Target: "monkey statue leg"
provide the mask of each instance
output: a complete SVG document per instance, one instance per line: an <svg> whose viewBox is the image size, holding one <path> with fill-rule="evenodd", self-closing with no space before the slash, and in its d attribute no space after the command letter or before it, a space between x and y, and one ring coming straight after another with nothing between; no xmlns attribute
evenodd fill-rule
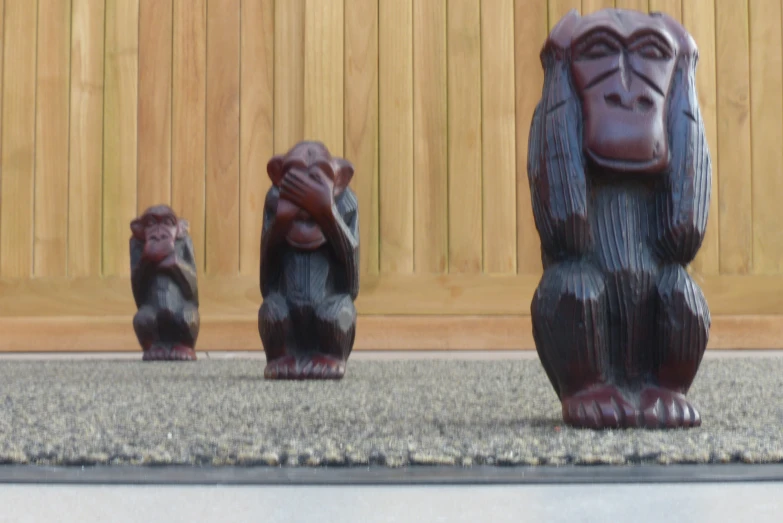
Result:
<svg viewBox="0 0 783 523"><path fill-rule="evenodd" d="M149 305L142 305L133 318L133 326L135 333L144 353L143 359L146 360L153 354L161 351L162 349L159 345L160 340L157 316L157 310L153 307Z"/></svg>
<svg viewBox="0 0 783 523"><path fill-rule="evenodd" d="M200 319L198 308L189 302L185 302L182 311L172 314L170 319L173 344L169 355L169 359L178 360L186 360L193 361L197 359L194 347L198 336L200 325Z"/></svg>
<svg viewBox="0 0 783 523"><path fill-rule="evenodd" d="M701 424L699 412L685 397L697 372L706 348L711 319L707 303L702 291L681 265L672 265L664 267L657 281L657 340L652 365L652 374L658 385L649 387L642 391L640 405L644 426L651 428L697 427Z"/></svg>
<svg viewBox="0 0 783 523"><path fill-rule="evenodd" d="M258 330L266 356L267 364L264 373L266 379L285 379L296 370L296 359L288 352L287 343L289 336L291 325L290 311L285 299L281 294L272 292L264 299L258 313Z"/></svg>
<svg viewBox="0 0 783 523"><path fill-rule="evenodd" d="M349 295L334 295L321 302L317 307L315 313L315 329L317 342L320 351L311 356L311 361L303 367L303 373L310 379L340 379L344 376L346 364L354 343L357 314L354 304Z"/></svg>
<svg viewBox="0 0 783 523"><path fill-rule="evenodd" d="M635 424L636 411L615 385L609 381L608 369L609 357L606 284L603 274L586 261L556 263L546 269L533 299L531 310L534 336L540 359L561 400L564 420L569 425L594 429L631 426Z"/></svg>

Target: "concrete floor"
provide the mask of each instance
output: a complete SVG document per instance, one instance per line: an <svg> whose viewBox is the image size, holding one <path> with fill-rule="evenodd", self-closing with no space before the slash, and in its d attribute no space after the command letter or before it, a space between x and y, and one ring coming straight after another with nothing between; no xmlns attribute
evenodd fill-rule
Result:
<svg viewBox="0 0 783 523"><path fill-rule="evenodd" d="M488 522L619 522L756 523L779 522L783 513L783 483L761 483L757 484L585 485L382 487L189 487L163 486L148 487L86 486L4 486L0 491L0 521L27 522L57 521L63 523L91 521L110 521L114 523L146 521L185 522L265 522L371 523Z"/></svg>

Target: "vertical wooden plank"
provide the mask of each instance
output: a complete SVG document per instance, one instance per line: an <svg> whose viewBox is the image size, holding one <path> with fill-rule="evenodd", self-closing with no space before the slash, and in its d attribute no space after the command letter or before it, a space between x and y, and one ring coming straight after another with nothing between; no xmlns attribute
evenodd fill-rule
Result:
<svg viewBox="0 0 783 523"><path fill-rule="evenodd" d="M0 185L0 194L2 201L0 208L0 275L7 278L30 277L33 267L33 224L35 155L37 2L30 0L5 0L2 114L2 151Z"/></svg>
<svg viewBox="0 0 783 523"><path fill-rule="evenodd" d="M607 8L611 8L615 7L615 0L582 0L581 6L581 10L582 14L586 15L597 11L601 9Z"/></svg>
<svg viewBox="0 0 783 523"><path fill-rule="evenodd" d="M274 87L274 148L276 153L284 153L296 143L304 138L304 54L305 0L275 0Z"/></svg>
<svg viewBox="0 0 783 523"><path fill-rule="evenodd" d="M130 234L129 223L136 215L137 166L138 36L139 5L137 0L106 0L104 128L103 211L104 215L103 232L103 273L108 276L129 275L129 262L128 241Z"/></svg>
<svg viewBox="0 0 783 523"><path fill-rule="evenodd" d="M550 30L569 12L573 9L581 13L581 7L582 0L548 0L548 26ZM540 44L543 45L544 41Z"/></svg>
<svg viewBox="0 0 783 523"><path fill-rule="evenodd" d="M379 237L380 231L379 214L378 97L378 0L345 0L345 156L354 164L355 174L352 185L359 201L360 217L360 274L377 274L379 270Z"/></svg>
<svg viewBox="0 0 783 523"><path fill-rule="evenodd" d="M74 277L99 276L101 272L102 190L103 152L104 58L104 30L105 0L72 0L70 99L69 168L68 198L70 202L68 212L68 275Z"/></svg>
<svg viewBox="0 0 783 523"><path fill-rule="evenodd" d="M175 0L173 20L172 125L172 171L171 192L172 206L178 214L189 221L191 238L193 242L197 266L203 270L205 263L205 236L206 110L206 10L207 0Z"/></svg>
<svg viewBox="0 0 783 523"><path fill-rule="evenodd" d="M344 7L343 0L306 0L305 15L304 120L305 138L323 141L332 154L341 156L343 152L343 142L344 126L343 122L344 76L343 66L344 56Z"/></svg>
<svg viewBox="0 0 783 523"><path fill-rule="evenodd" d="M213 275L235 275L239 268L239 124L240 52L240 0L209 0L207 4L207 85L206 170L206 273Z"/></svg>
<svg viewBox="0 0 783 523"><path fill-rule="evenodd" d="M426 2L414 2L413 22L414 138L414 255L415 272L445 272L447 267L448 245L448 188L447 109L446 0L430 0Z"/></svg>
<svg viewBox="0 0 783 523"><path fill-rule="evenodd" d="M527 169L528 141L534 110L542 95L544 74L539 55L541 47L547 38L547 5L541 2L530 4L522 0L516 0L514 21L515 51L516 123L516 182L517 204L517 272L523 274L542 272L540 241L533 216Z"/></svg>
<svg viewBox="0 0 783 523"><path fill-rule="evenodd" d="M138 142L138 186L137 211L140 213L150 206L160 204L169 204L171 200L171 125L173 0L140 0L139 11L139 61Z"/></svg>
<svg viewBox="0 0 783 523"><path fill-rule="evenodd" d="M712 190L706 234L700 250L692 265L695 272L707 275L715 275L720 272L719 259L719 245L720 241L719 226L719 159L717 117L716 35L715 28L715 0L703 0L698 2L683 1L683 23L697 43L699 50L699 60L696 71L697 92L711 157L712 169Z"/></svg>
<svg viewBox="0 0 783 523"><path fill-rule="evenodd" d="M274 152L273 134L274 112L274 0L243 0L241 6L241 21L240 154L240 273L248 275L258 274L260 259L260 240L262 225L262 214L266 193L271 183L266 172L266 164Z"/></svg>
<svg viewBox="0 0 783 523"><path fill-rule="evenodd" d="M464 272L477 273L482 271L482 193L481 78L480 2L476 0L449 0L448 5L447 33L448 76L449 206L449 272Z"/></svg>
<svg viewBox="0 0 783 523"><path fill-rule="evenodd" d="M616 8L635 10L640 11L646 13L649 11L649 5L648 0L615 0Z"/></svg>
<svg viewBox="0 0 783 523"><path fill-rule="evenodd" d="M718 146L721 159L721 174L718 194L720 213L720 271L726 274L748 273L752 266L753 231L752 224L752 190L750 181L751 165L749 59L748 0L718 0L716 4L716 32L720 37L717 42L717 82L719 86L717 93L718 129Z"/></svg>
<svg viewBox="0 0 783 523"><path fill-rule="evenodd" d="M39 0L38 7L37 56L35 170L34 199L34 260L33 275L38 276L65 276L67 272L67 244L68 222L62 218L68 216L69 116L69 102L71 9L70 0Z"/></svg>
<svg viewBox="0 0 783 523"><path fill-rule="evenodd" d="M649 12L663 12L680 22L682 22L682 0L649 0Z"/></svg>
<svg viewBox="0 0 783 523"><path fill-rule="evenodd" d="M753 272L760 274L779 274L783 269L783 231L781 227L781 203L783 199L783 126L783 59L781 52L783 41L781 34L781 3L758 0L750 0L750 62L752 161L752 180ZM743 178L748 183L747 175Z"/></svg>
<svg viewBox="0 0 783 523"><path fill-rule="evenodd" d="M483 224L483 268L486 273L516 273L516 241L516 176L514 54L514 9L513 0L496 0L492 2L481 1L481 59L482 81L482 162Z"/></svg>
<svg viewBox="0 0 783 523"><path fill-rule="evenodd" d="M413 271L413 114L412 0L379 0L379 62L380 172L380 263L382 272L409 273Z"/></svg>

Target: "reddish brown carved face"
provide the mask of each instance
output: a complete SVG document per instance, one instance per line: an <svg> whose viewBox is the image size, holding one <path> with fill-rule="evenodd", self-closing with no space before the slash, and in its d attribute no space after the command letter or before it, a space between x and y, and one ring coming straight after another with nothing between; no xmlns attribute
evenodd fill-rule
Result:
<svg viewBox="0 0 783 523"><path fill-rule="evenodd" d="M267 167L270 178L275 186L280 187L285 177L291 175L310 178L318 183L312 184L324 193L330 193L336 198L347 186L353 174L353 169L350 163L340 158L333 158L324 145L319 142L300 142L285 155L277 155L270 160ZM277 205L277 218L291 224L286 236L287 242L293 247L305 250L315 250L327 242L321 228L308 211L281 195Z"/></svg>
<svg viewBox="0 0 783 523"><path fill-rule="evenodd" d="M669 30L666 19L633 11L606 10L581 18L575 25L571 42L572 72L575 86L581 96L585 126L583 147L587 156L600 167L629 172L657 173L668 166L669 154L666 125L666 100L679 49L677 39Z"/></svg>
<svg viewBox="0 0 783 523"><path fill-rule="evenodd" d="M160 261L174 253L175 241L185 229L187 222L180 222L172 210L167 206L155 206L148 209L138 218L131 223L131 228L134 236L144 243L143 257L152 261Z"/></svg>

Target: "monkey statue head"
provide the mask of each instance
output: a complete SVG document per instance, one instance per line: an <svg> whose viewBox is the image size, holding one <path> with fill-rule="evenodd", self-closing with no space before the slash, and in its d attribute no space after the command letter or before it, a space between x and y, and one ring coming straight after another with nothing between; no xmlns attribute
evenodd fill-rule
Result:
<svg viewBox="0 0 783 523"><path fill-rule="evenodd" d="M288 174L309 178L324 198L337 199L349 184L354 174L354 166L343 158L333 157L323 143L316 141L304 141L298 143L285 154L272 157L267 164L267 172L274 186L280 188ZM322 229L317 220L310 213L281 194L277 204L276 216L292 223L286 235L286 242L292 247L303 250L314 250L327 243Z"/></svg>
<svg viewBox="0 0 783 523"><path fill-rule="evenodd" d="M542 59L545 69L556 61L570 62L571 82L581 104L583 127L582 148L587 161L606 171L625 173L658 173L668 169L671 158L668 127L671 86L678 66L695 64L698 50L693 39L677 21L665 14L616 9L603 9L582 18L573 10L554 27L542 50ZM547 59L554 52L555 60Z"/></svg>
<svg viewBox="0 0 783 523"><path fill-rule="evenodd" d="M142 257L150 261L159 262L175 252L175 241L184 238L188 233L189 224L187 220L179 219L171 208L166 205L157 205L149 208L139 217L131 221L132 236L144 245Z"/></svg>

